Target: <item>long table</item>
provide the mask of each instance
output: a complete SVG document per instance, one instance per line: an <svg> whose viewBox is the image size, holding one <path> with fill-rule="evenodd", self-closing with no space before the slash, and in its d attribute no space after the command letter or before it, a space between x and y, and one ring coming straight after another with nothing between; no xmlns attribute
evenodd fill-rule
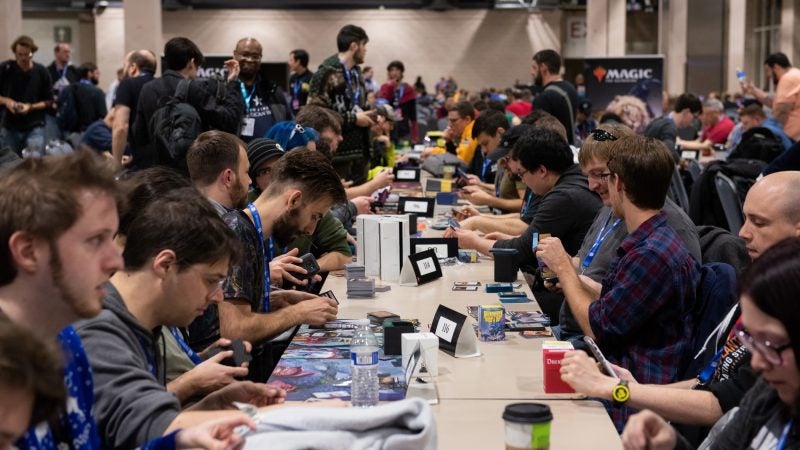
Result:
<svg viewBox="0 0 800 450"><path fill-rule="evenodd" d="M620 440L604 408L599 402L586 400L575 394L544 394L542 379L541 343L548 338L527 339L513 332L507 332L505 342L479 342L481 356L472 358L455 358L442 352L438 353L439 375L435 378L441 403L432 407L437 420L440 450L472 448L477 449L502 448L504 441L504 422L501 416L505 405L520 401L534 401L548 403L554 414L551 449L576 449L599 448L612 450L621 448ZM387 310L409 319L418 319L426 332L439 303L465 314L469 305L498 304L498 295L485 293L484 284L493 281L493 262L483 259L478 263L442 267L444 277L421 286L401 286L397 283L383 283L391 286L391 291L377 293L374 299L348 299L346 295L346 281L341 273L332 273L327 279L324 289L331 289L340 301L339 318L364 318L370 311ZM481 288L476 292L452 291L453 281L481 281ZM508 310L539 311L536 302L505 305ZM533 298L528 286L523 282L524 290Z"/></svg>

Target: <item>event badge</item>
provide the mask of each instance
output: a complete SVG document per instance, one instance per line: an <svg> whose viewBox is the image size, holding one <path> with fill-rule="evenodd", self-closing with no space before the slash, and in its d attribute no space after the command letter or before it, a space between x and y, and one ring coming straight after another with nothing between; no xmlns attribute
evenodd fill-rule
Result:
<svg viewBox="0 0 800 450"><path fill-rule="evenodd" d="M253 136L254 132L255 122L255 118L245 117L243 121L240 135L249 137Z"/></svg>

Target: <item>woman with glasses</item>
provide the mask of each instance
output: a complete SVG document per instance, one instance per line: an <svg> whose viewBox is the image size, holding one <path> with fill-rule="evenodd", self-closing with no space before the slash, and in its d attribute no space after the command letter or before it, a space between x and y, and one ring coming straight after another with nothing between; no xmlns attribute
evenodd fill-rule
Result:
<svg viewBox="0 0 800 450"><path fill-rule="evenodd" d="M761 377L743 400L740 407L732 410L718 421L705 441L700 445L700 449L735 449L778 450L800 448L800 435L797 424L800 393L800 364L796 356L800 350L800 305L795 297L800 289L800 238L790 238L775 245L756 260L740 281L740 299L743 327L738 334L744 345L752 353L751 366ZM669 424L653 412L646 410L630 418L622 436L625 449L680 449L691 448L683 437L678 435Z"/></svg>

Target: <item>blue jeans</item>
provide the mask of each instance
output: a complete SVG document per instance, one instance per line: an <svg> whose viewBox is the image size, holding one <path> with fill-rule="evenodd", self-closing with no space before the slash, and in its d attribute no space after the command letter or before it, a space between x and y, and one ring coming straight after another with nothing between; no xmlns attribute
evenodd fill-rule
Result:
<svg viewBox="0 0 800 450"><path fill-rule="evenodd" d="M8 128L0 128L0 145L4 147L8 147L15 151L21 157L22 151L25 148L40 155L44 155L45 148L44 127L36 127L26 131L20 131Z"/></svg>

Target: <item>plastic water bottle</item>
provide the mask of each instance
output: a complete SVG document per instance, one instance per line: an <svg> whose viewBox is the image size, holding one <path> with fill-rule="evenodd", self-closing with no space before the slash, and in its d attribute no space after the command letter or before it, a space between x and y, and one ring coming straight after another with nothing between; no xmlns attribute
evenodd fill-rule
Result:
<svg viewBox="0 0 800 450"><path fill-rule="evenodd" d="M737 68L736 70L736 74L737 78L740 83L744 83L746 80L746 76L745 72L741 68Z"/></svg>
<svg viewBox="0 0 800 450"><path fill-rule="evenodd" d="M366 407L377 406L379 399L378 358L378 345L377 340L370 327L370 319L362 319L357 322L358 327L352 339L350 347L352 381L351 386L351 402L354 407Z"/></svg>

